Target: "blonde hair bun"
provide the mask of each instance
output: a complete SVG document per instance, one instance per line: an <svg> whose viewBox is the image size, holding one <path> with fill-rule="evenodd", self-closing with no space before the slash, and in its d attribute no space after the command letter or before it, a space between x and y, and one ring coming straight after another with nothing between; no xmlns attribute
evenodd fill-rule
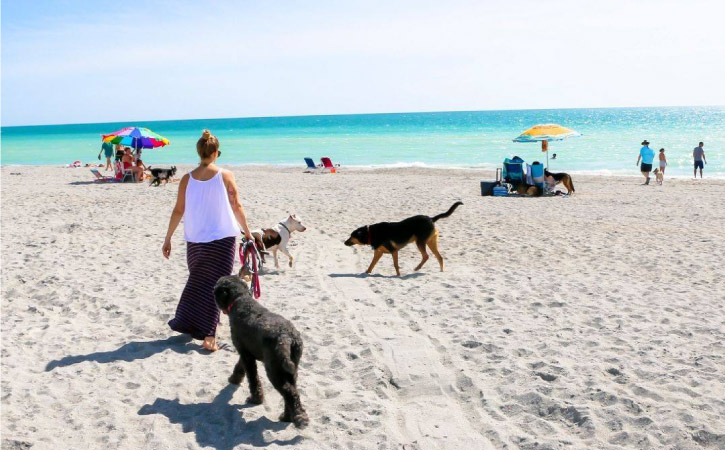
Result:
<svg viewBox="0 0 725 450"><path fill-rule="evenodd" d="M202 160L208 158L218 151L219 147L219 142L217 138L213 135L212 135L208 129L204 129L201 136L197 142L196 147L199 155Z"/></svg>

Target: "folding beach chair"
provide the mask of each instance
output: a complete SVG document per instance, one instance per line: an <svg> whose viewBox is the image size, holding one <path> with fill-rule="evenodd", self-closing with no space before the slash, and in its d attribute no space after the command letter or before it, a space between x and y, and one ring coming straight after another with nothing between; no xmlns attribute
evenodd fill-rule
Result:
<svg viewBox="0 0 725 450"><path fill-rule="evenodd" d="M122 162L116 162L116 179L121 180L119 181L125 182L128 177L134 182L136 181L134 173L131 169L124 169Z"/></svg>
<svg viewBox="0 0 725 450"><path fill-rule="evenodd" d="M503 174L504 180L508 183L514 184L518 184L525 183L525 177L523 169L523 160L518 161L514 160L510 160L507 158L504 162Z"/></svg>
<svg viewBox="0 0 725 450"><path fill-rule="evenodd" d="M116 181L116 178L104 176L97 170L99 169L90 169L90 171L94 174L96 183L97 182L103 182Z"/></svg>
<svg viewBox="0 0 725 450"><path fill-rule="evenodd" d="M307 166L306 170L302 173L316 173L319 169L322 166L317 166L311 158L307 157L304 158L304 159L307 165Z"/></svg>
<svg viewBox="0 0 725 450"><path fill-rule="evenodd" d="M535 163L530 166L531 173L532 183L539 188L540 188L542 193L546 193L548 191L547 184L545 180L545 176L544 165L539 163Z"/></svg>
<svg viewBox="0 0 725 450"><path fill-rule="evenodd" d="M326 172L335 173L340 166L340 164L333 164L329 157L323 157L322 156L321 161L323 168L323 172Z"/></svg>

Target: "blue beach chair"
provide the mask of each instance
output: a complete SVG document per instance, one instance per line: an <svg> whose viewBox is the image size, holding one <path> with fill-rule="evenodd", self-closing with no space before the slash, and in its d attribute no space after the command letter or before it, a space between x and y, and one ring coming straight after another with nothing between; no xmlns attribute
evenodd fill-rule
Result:
<svg viewBox="0 0 725 450"><path fill-rule="evenodd" d="M304 159L307 165L307 167L304 173L315 173L318 171L319 167L315 165L314 161L310 158L309 157L305 157Z"/></svg>
<svg viewBox="0 0 725 450"><path fill-rule="evenodd" d="M534 185L541 189L541 192L544 193L546 192L546 187L545 176L544 165L539 163L535 163L530 166L531 170L531 174L532 180Z"/></svg>
<svg viewBox="0 0 725 450"><path fill-rule="evenodd" d="M508 183L516 184L525 183L525 176L523 168L523 161L519 158L515 157L514 159L505 159L503 165L503 176L504 180Z"/></svg>

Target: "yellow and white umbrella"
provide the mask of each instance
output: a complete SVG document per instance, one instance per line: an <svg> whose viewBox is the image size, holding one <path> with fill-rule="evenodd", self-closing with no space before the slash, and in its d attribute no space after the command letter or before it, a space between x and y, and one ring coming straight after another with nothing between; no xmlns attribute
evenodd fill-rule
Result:
<svg viewBox="0 0 725 450"><path fill-rule="evenodd" d="M548 167L548 141L556 141L563 140L570 137L579 137L581 134L573 130L557 124L542 124L531 127L524 132L512 141L517 142L542 142L542 151L547 153L547 169Z"/></svg>

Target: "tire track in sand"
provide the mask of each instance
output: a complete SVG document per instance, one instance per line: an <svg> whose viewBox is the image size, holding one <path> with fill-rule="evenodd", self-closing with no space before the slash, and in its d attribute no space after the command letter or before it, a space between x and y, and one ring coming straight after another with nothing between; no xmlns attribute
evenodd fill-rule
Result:
<svg viewBox="0 0 725 450"><path fill-rule="evenodd" d="M385 306L385 300L374 292L365 276L360 275L359 269L363 263L327 258L320 251L317 265L321 270L318 275L321 287L337 302L342 302L342 309L352 312L357 329L380 351L384 364L389 368L391 391L397 398L395 411L391 411L396 419L398 438L405 448L435 449L440 448L467 448L486 449L495 447L479 432L477 425L481 423L480 418L474 407L462 403L455 392L458 377L444 366L434 345L426 336L411 329L408 321ZM330 249L341 244L330 241Z"/></svg>

